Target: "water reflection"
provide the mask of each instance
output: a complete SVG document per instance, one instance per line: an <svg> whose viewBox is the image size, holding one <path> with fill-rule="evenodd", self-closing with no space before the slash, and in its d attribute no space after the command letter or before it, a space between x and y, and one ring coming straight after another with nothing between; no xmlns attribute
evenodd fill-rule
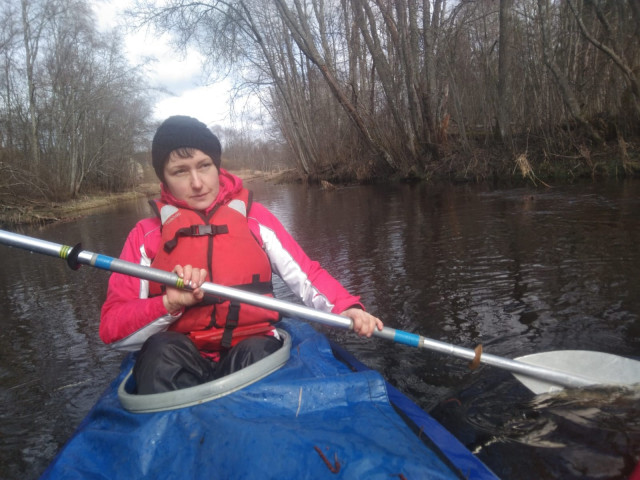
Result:
<svg viewBox="0 0 640 480"><path fill-rule="evenodd" d="M255 197L275 213L313 259L319 261L389 325L465 347L482 343L487 352L511 358L545 350L588 349L630 356L640 353L640 183L629 182L616 185L586 185L540 190L522 188L498 191L475 186L398 185L350 187L328 192L299 185L281 186L254 184ZM436 416L503 478L622 478L630 472L640 447L637 394L601 393L592 404L582 399L534 397L508 373L487 366L471 372L463 360L376 340L363 340L345 332L323 329ZM5 324L0 333L0 412L0 478L30 478L39 474L116 373L122 355L102 345L98 337L99 310L106 290L107 273L84 267L73 273L59 260L0 247L0 309ZM143 201L89 215L82 220L24 232L60 243L72 244L81 241L86 249L117 257L128 231L138 219L151 213ZM285 287L276 281L277 297L292 300Z"/></svg>
<svg viewBox="0 0 640 480"><path fill-rule="evenodd" d="M307 191L291 191L290 203L286 208L287 222L295 228L301 243L348 287L362 295L364 303L393 326L463 346L484 345L486 351L510 358L539 351L580 348L637 356L639 352L640 283L635 272L640 265L638 237L640 230L640 201L637 184L627 183L619 189L600 184L539 191L524 189L493 191L467 187L398 186L347 188L310 197ZM488 463L507 478L619 478L631 471L640 442L639 431L622 427L613 440L600 426L608 424L625 425L619 420L639 414L632 401L612 404L610 415L576 429L573 421L594 410L570 404L564 410L577 412L560 416L557 408L530 408L526 403L532 396L507 373L484 368L472 374L461 361L426 352L418 354L410 348L361 341L342 332L328 332L428 409L435 407L434 413ZM462 407L451 416L440 405L443 397ZM549 454L550 446L563 447L561 452Z"/></svg>
<svg viewBox="0 0 640 480"><path fill-rule="evenodd" d="M515 389L507 389L506 383L492 384L479 382L463 391L458 397L445 400L432 411L448 427L455 430L461 440L471 447L476 454L506 478L626 478L635 465L638 442L640 438L640 387L626 388L594 388L564 391L553 395L539 395L530 400ZM499 396L501 408L486 408L496 402L496 396Z"/></svg>
<svg viewBox="0 0 640 480"><path fill-rule="evenodd" d="M73 273L61 260L2 246L0 250L0 310L3 320L3 328L0 334L0 400L3 406L0 416L0 478L35 478L40 474L116 374L122 355L103 345L97 336L100 307L106 292L107 273L85 267ZM142 203L122 205L89 215L77 221L57 224L41 228L26 228L21 233L65 244L81 242L86 249L117 255L127 233L144 207Z"/></svg>

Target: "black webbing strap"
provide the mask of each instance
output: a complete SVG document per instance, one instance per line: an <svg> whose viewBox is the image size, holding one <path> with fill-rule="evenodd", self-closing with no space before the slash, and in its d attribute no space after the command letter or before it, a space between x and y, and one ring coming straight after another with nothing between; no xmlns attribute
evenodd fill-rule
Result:
<svg viewBox="0 0 640 480"><path fill-rule="evenodd" d="M164 250L169 254L177 245L180 237L190 237L209 236L213 237L219 234L225 234L229 232L227 225L193 225L183 228L177 230L173 238L164 244Z"/></svg>
<svg viewBox="0 0 640 480"><path fill-rule="evenodd" d="M228 350L231 346L233 330L237 327L239 319L240 303L235 301L231 301L229 307L228 313L221 342L221 347Z"/></svg>
<svg viewBox="0 0 640 480"><path fill-rule="evenodd" d="M273 285L271 279L264 281L260 281L260 275L255 273L252 277L252 282L239 288L252 293L261 294L273 294Z"/></svg>

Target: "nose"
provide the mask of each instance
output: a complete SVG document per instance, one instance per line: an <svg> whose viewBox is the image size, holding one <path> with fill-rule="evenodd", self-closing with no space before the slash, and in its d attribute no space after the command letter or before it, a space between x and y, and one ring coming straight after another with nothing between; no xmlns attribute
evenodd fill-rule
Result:
<svg viewBox="0 0 640 480"><path fill-rule="evenodd" d="M196 189L200 189L203 185L202 181L197 171L193 170L191 173L191 184L192 188Z"/></svg>

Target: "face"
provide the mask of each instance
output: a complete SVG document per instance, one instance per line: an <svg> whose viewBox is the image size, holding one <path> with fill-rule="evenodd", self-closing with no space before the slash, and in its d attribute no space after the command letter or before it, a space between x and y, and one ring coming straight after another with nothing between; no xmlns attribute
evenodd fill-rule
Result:
<svg viewBox="0 0 640 480"><path fill-rule="evenodd" d="M185 202L191 208L195 210L206 210L215 200L219 191L219 181L218 170L210 157L199 150L193 150L192 156L185 158L180 158L175 152L171 153L164 167L164 181L172 195L177 199Z"/></svg>

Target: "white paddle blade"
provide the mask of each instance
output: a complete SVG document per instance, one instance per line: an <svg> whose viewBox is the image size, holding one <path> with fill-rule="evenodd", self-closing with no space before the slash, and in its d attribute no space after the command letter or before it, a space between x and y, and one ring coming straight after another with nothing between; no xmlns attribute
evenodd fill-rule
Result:
<svg viewBox="0 0 640 480"><path fill-rule="evenodd" d="M627 386L640 383L640 361L605 353L581 350L561 350L528 355L517 358L515 360L532 365L541 367L575 376L582 377L590 381L594 384ZM533 378L519 374L514 374L519 381L536 394L549 393L562 390L562 387L538 378Z"/></svg>

